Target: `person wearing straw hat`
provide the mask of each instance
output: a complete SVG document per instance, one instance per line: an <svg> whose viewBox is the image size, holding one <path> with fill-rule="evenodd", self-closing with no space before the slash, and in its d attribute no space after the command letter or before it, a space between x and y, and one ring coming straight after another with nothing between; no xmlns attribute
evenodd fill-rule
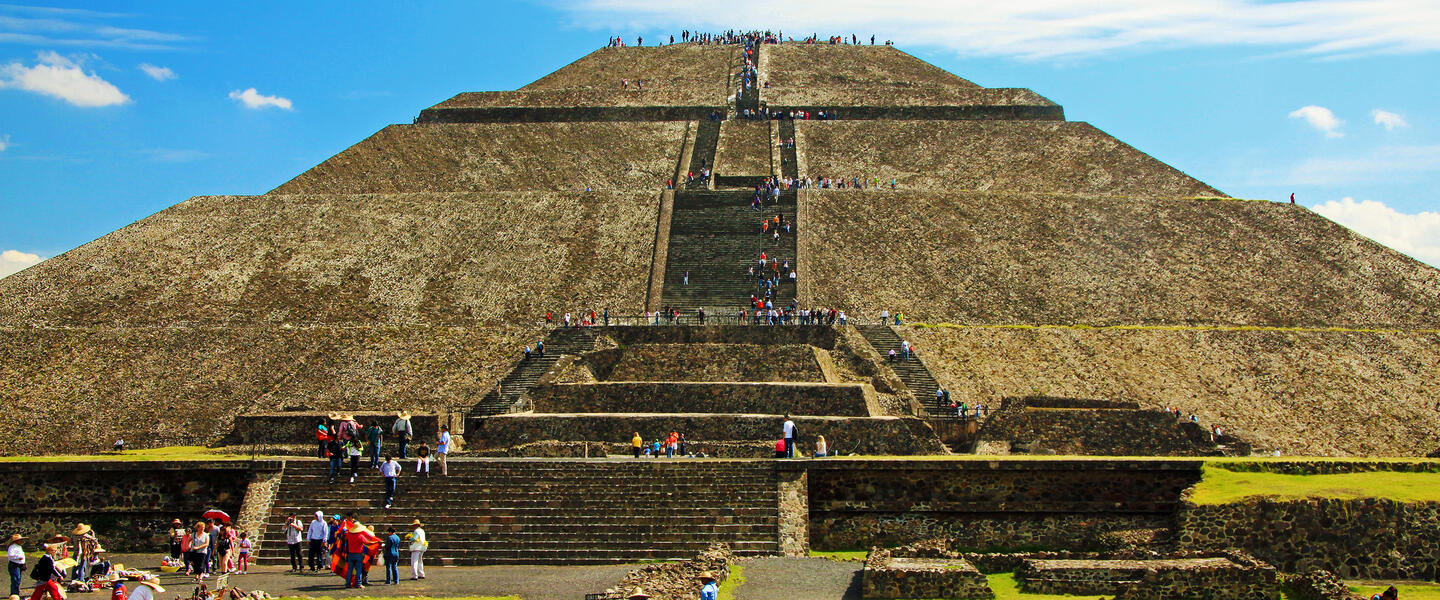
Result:
<svg viewBox="0 0 1440 600"><path fill-rule="evenodd" d="M99 544L93 528L89 524L79 523L71 532L71 543L74 550L73 556L76 561L72 579L83 579L88 575L86 571L95 554L95 549Z"/></svg>
<svg viewBox="0 0 1440 600"><path fill-rule="evenodd" d="M159 579L152 576L146 579L139 581L138 584L129 595L127 600L155 600L155 594L164 593L165 589L160 586Z"/></svg>
<svg viewBox="0 0 1440 600"><path fill-rule="evenodd" d="M399 447L399 459L404 461L407 457L407 451L408 445L413 436L414 431L411 422L411 415L406 411L401 410L397 414L397 418L391 429L392 434L396 436Z"/></svg>
<svg viewBox="0 0 1440 600"><path fill-rule="evenodd" d="M653 597L643 592L641 588L637 587L630 595L626 596L626 600L648 600Z"/></svg>
<svg viewBox="0 0 1440 600"><path fill-rule="evenodd" d="M709 571L705 571L696 576L702 583L702 588L700 594L700 600L718 600L718 588L717 579L713 572Z"/></svg>
<svg viewBox="0 0 1440 600"><path fill-rule="evenodd" d="M347 527L341 539L346 560L346 568L345 575L347 588L363 589L368 582L368 557L373 555L367 547L378 543L378 539L356 518Z"/></svg>
<svg viewBox="0 0 1440 600"><path fill-rule="evenodd" d="M30 600L41 600L47 593L55 600L64 600L64 595L58 583L64 579L64 574L57 566L56 556L60 554L69 538L57 535L51 538L49 542L42 546L44 553L38 561L30 576L35 582L35 589Z"/></svg>
<svg viewBox="0 0 1440 600"><path fill-rule="evenodd" d="M170 524L169 551L171 559L179 559L184 549L182 541L186 533L186 529L179 518L174 518Z"/></svg>
<svg viewBox="0 0 1440 600"><path fill-rule="evenodd" d="M425 579L425 575L423 563L423 555L428 546L428 541L422 524L420 520L414 519L410 525L412 529L412 533L408 536L411 541L410 548L412 575L411 580Z"/></svg>
<svg viewBox="0 0 1440 600"><path fill-rule="evenodd" d="M11 535L7 543L8 571L10 579L10 596L18 596L20 592L20 584L23 574L26 559L22 542L29 538L17 533Z"/></svg>

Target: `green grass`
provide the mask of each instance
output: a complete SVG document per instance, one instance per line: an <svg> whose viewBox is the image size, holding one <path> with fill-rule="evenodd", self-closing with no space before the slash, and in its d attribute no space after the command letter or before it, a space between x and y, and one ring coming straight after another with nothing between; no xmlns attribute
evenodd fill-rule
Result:
<svg viewBox="0 0 1440 600"><path fill-rule="evenodd" d="M343 598L343 600L434 600L433 598L412 596L376 597L372 596L352 596ZM506 596L469 596L445 597L445 600L523 600L519 595L510 595ZM280 596L273 600L338 600L328 596Z"/></svg>
<svg viewBox="0 0 1440 600"><path fill-rule="evenodd" d="M1393 583L1400 592L1399 597L1405 600L1440 600L1440 583L1424 582ZM1372 595L1380 593L1391 584L1373 584L1368 583L1350 584L1350 590L1369 599Z"/></svg>
<svg viewBox="0 0 1440 600"><path fill-rule="evenodd" d="M1023 593L1018 582L1015 578L1013 573L1007 572L987 575L989 585L996 595L996 600L1069 600L1084 599L1089 600L1099 598L1099 596L1056 595Z"/></svg>
<svg viewBox="0 0 1440 600"><path fill-rule="evenodd" d="M808 555L813 558L823 558L837 561L858 562L863 562L866 558L868 554L869 550L819 551L811 550Z"/></svg>
<svg viewBox="0 0 1440 600"><path fill-rule="evenodd" d="M248 460L253 457L247 454L234 454L233 449L221 448L211 448L200 446L176 446L159 448L86 455L5 456L0 458L0 462L58 462L81 461L175 461L198 460Z"/></svg>
<svg viewBox="0 0 1440 600"><path fill-rule="evenodd" d="M1226 504L1253 498L1266 498L1278 500L1294 500L1314 498L1344 499L1367 498L1382 498L1405 502L1440 501L1440 473L1419 473L1384 471L1315 475L1296 475L1261 472L1241 472L1208 465L1204 468L1202 481L1192 489L1191 502L1202 505Z"/></svg>
<svg viewBox="0 0 1440 600"><path fill-rule="evenodd" d="M746 581L743 564L732 564L729 568L729 574L725 581L720 584L718 592L718 600L735 600L735 590L744 585Z"/></svg>

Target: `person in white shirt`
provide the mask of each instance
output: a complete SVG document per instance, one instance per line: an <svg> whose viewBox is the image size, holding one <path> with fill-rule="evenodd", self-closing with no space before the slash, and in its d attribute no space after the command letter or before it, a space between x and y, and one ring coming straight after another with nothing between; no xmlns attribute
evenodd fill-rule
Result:
<svg viewBox="0 0 1440 600"><path fill-rule="evenodd" d="M384 507L387 509L391 508L397 487L397 479L402 469L399 463L392 456L386 455L384 461L380 466L380 470L385 486L385 503Z"/></svg>
<svg viewBox="0 0 1440 600"><path fill-rule="evenodd" d="M155 600L155 593L165 593L164 588L160 586L158 578L151 577L151 578L140 581L133 591L129 593L128 600Z"/></svg>
<svg viewBox="0 0 1440 600"><path fill-rule="evenodd" d="M20 596L20 584L23 576L26 559L22 542L28 538L20 534L12 534L8 541L7 553L8 561L8 571L10 578L10 596Z"/></svg>
<svg viewBox="0 0 1440 600"><path fill-rule="evenodd" d="M328 569L328 560L325 554L325 546L328 536L328 527L324 519L323 512L316 510L315 519L310 522L306 537L309 547L309 565L312 572L322 569L322 563Z"/></svg>
<svg viewBox="0 0 1440 600"><path fill-rule="evenodd" d="M785 443L785 452L786 458L794 458L794 450L796 427L789 415L785 415L785 420L782 427L783 435Z"/></svg>
<svg viewBox="0 0 1440 600"><path fill-rule="evenodd" d="M451 441L451 437L448 426L442 426L436 451L436 460L442 476L448 476L446 460Z"/></svg>
<svg viewBox="0 0 1440 600"><path fill-rule="evenodd" d="M411 522L412 531L410 548L412 575L412 580L422 579L426 578L423 566L423 555L428 546L428 541L421 522L417 518Z"/></svg>
<svg viewBox="0 0 1440 600"><path fill-rule="evenodd" d="M292 573L302 571L304 566L301 550L301 545L304 538L304 525L297 515L291 514L287 518L284 528Z"/></svg>

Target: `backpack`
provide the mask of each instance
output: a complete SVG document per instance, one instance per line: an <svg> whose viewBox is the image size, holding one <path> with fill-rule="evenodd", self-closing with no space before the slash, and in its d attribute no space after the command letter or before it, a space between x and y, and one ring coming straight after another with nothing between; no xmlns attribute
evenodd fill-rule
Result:
<svg viewBox="0 0 1440 600"><path fill-rule="evenodd" d="M47 556L37 561L30 574L30 578L37 582L44 582L49 580L54 568L54 560ZM42 567L46 565L49 558L48 569Z"/></svg>

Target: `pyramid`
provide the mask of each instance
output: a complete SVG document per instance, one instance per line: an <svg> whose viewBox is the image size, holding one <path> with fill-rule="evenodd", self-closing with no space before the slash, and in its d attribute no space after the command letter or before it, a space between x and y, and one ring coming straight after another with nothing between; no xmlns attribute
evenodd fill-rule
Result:
<svg viewBox="0 0 1440 600"><path fill-rule="evenodd" d="M1232 198L1083 122L1066 121L1062 107L1028 89L982 87L890 47L787 43L761 46L756 62L760 87L737 90L744 60L740 46L690 44L600 49L516 91L462 93L421 111L413 123L391 125L261 196L197 196L0 281L0 397L9 407L0 424L12 432L0 452L12 454L95 451L119 436L138 446L215 443L246 413L340 410L465 412L512 370L522 347L545 335L544 313L603 311L631 316L670 307L729 315L747 304L743 257L765 247L744 212L750 189L765 177L847 180L849 187L788 190L776 207L797 225L797 234L772 250L794 261L797 283L781 285L781 298L804 307L844 309L857 321L901 312L937 383L971 404L1024 394L1110 398L1193 413L1283 453L1417 455L1440 447L1440 422L1430 394L1440 379L1440 273L1297 206ZM747 110L832 116L826 119L747 119ZM686 182L708 168L713 178Z"/></svg>

